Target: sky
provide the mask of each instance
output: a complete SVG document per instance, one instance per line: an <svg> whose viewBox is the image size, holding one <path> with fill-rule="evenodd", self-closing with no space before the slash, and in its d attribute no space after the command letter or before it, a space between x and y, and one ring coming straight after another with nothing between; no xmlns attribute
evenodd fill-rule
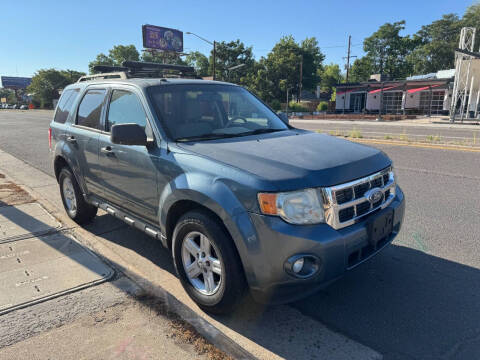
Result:
<svg viewBox="0 0 480 360"><path fill-rule="evenodd" d="M403 35L415 33L424 25L440 18L445 13L455 13L461 16L474 0L363 0L311 0L283 1L251 0L233 1L221 0L187 1L179 0L171 1L75 0L54 1L46 0L3 0L0 9L0 76L31 76L39 69L46 68L69 69L88 72L88 64L99 52L108 53L109 49L118 44L134 44L140 51L142 47L141 25L149 24L193 32L211 41L227 41L239 39L248 46L252 46L255 57L265 56L282 36L292 35L298 42L307 37L316 37L322 52L326 55L325 63L335 62L344 66L347 49L348 35L352 36L352 55L362 56L362 40L373 33L384 23L406 20L406 28ZM211 45L184 33L184 52L199 51L207 54L211 51Z"/></svg>

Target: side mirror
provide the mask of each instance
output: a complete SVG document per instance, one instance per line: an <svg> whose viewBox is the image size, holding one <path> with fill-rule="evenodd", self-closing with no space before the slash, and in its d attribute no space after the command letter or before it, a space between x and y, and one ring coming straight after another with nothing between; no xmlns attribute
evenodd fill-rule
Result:
<svg viewBox="0 0 480 360"><path fill-rule="evenodd" d="M289 123L289 121L287 113L283 112L279 112L281 113L278 113L279 118L286 124L288 125Z"/></svg>
<svg viewBox="0 0 480 360"><path fill-rule="evenodd" d="M119 124L111 126L111 142L114 144L128 145L132 145L147 146L147 137L144 128L137 124L131 123L124 124Z"/></svg>

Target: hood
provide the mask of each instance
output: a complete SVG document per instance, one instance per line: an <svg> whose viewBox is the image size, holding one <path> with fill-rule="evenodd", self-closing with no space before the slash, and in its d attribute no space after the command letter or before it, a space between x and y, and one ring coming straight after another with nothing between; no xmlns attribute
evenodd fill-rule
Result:
<svg viewBox="0 0 480 360"><path fill-rule="evenodd" d="M250 173L269 182L279 190L292 190L301 188L336 185L354 180L369 175L390 165L392 161L381 151L374 148L326 135L296 129L286 131L250 136L177 144L183 149L229 165Z"/></svg>

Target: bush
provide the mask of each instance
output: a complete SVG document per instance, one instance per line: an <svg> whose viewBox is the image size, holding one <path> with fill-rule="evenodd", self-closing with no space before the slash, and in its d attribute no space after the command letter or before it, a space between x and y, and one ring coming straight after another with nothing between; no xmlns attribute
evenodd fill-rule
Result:
<svg viewBox="0 0 480 360"><path fill-rule="evenodd" d="M324 101L323 101L319 103L316 109L318 111L327 111L328 109L328 102Z"/></svg>
<svg viewBox="0 0 480 360"><path fill-rule="evenodd" d="M298 112L309 112L309 111L306 107L301 104L294 101L290 101L292 102L289 102L289 111Z"/></svg>
<svg viewBox="0 0 480 360"><path fill-rule="evenodd" d="M279 100L275 99L271 101L270 106L272 109L277 110L275 111L281 110L281 102Z"/></svg>

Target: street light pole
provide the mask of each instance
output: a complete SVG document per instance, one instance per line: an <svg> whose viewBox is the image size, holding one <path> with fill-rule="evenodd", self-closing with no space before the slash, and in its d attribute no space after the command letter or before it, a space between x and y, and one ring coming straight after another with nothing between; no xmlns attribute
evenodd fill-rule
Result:
<svg viewBox="0 0 480 360"><path fill-rule="evenodd" d="M212 42L194 33L190 32L186 32L186 34L192 35L212 45L213 47L213 80L217 79L216 78L215 74L216 70L216 41L214 41Z"/></svg>

